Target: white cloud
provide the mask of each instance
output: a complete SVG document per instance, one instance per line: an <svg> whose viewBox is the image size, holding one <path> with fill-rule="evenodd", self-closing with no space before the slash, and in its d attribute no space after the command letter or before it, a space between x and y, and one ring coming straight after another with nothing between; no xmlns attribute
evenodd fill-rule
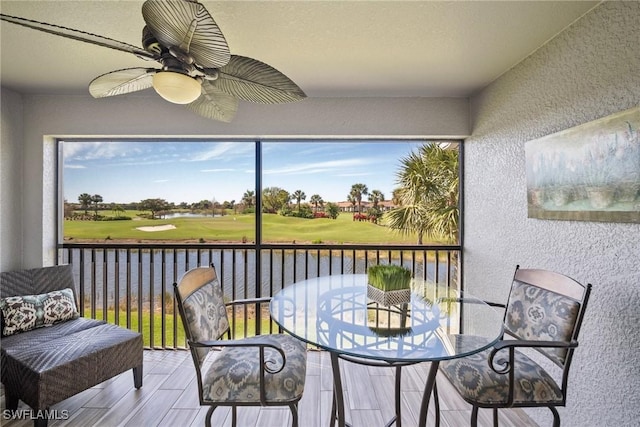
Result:
<svg viewBox="0 0 640 427"><path fill-rule="evenodd" d="M348 168L358 167L371 164L370 160L362 158L355 158L349 159L324 161L320 162L304 163L284 166L279 168L267 169L263 170L265 174L278 174L282 175L299 174L303 174L324 173L332 170L341 171Z"/></svg>
<svg viewBox="0 0 640 427"><path fill-rule="evenodd" d="M235 171L234 169L230 168L220 168L216 169L204 169L200 171L203 172L208 173L227 172L231 172Z"/></svg>
<svg viewBox="0 0 640 427"><path fill-rule="evenodd" d="M249 143L227 142L216 143L215 146L209 149L193 155L185 160L190 161L205 161L215 159L219 159L230 160L228 158L243 157L250 152L254 152L254 145Z"/></svg>

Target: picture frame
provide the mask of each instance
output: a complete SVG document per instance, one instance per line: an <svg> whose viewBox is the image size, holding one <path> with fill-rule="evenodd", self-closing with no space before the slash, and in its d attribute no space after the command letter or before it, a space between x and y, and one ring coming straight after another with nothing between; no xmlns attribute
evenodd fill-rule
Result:
<svg viewBox="0 0 640 427"><path fill-rule="evenodd" d="M640 223L640 106L630 109L528 142L525 145L528 218L543 219Z"/></svg>

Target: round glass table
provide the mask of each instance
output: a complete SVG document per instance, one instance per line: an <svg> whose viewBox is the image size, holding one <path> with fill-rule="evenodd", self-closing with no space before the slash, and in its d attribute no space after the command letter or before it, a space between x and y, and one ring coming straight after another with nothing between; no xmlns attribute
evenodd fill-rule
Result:
<svg viewBox="0 0 640 427"><path fill-rule="evenodd" d="M395 394L395 416L387 425L401 426L400 397L401 367L420 362L431 362L421 405L419 426L425 426L430 397L434 388L439 361L461 357L482 351L492 346L502 335L503 315L480 300L445 286L417 279L412 280L410 299L398 304L387 306L368 298L367 274L349 274L318 277L294 283L275 294L270 303L270 316L284 331L303 341L328 351L331 357L334 384L331 425L337 420L339 427L346 426L339 359L367 365L396 367Z"/></svg>

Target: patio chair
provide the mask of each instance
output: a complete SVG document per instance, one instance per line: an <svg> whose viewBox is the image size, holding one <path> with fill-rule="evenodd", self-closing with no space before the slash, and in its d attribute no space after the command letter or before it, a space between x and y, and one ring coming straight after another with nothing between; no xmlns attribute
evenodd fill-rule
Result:
<svg viewBox="0 0 640 427"><path fill-rule="evenodd" d="M306 347L302 342L290 336L282 334L262 335L232 341L226 308L230 305L268 303L268 298L241 300L225 304L221 287L215 270L212 266L194 268L185 273L179 283L174 283L175 295L196 371L200 405L210 405L205 422L207 427L211 427L211 417L218 406L231 406L232 426L237 426L237 406L288 406L292 414L292 427L298 427L297 405L303 393L306 373Z"/></svg>
<svg viewBox="0 0 640 427"><path fill-rule="evenodd" d="M440 370L463 398L472 405L471 426L477 426L478 408L493 408L493 424L498 427L498 408L548 407L553 414L553 427L559 427L560 419L556 406L565 406L569 370L575 349L579 345L577 340L591 288L590 283L585 286L566 276L554 272L536 269L521 269L517 266L515 274L505 310L504 319L504 336L494 347L483 352L458 359L443 361L440 365Z"/></svg>

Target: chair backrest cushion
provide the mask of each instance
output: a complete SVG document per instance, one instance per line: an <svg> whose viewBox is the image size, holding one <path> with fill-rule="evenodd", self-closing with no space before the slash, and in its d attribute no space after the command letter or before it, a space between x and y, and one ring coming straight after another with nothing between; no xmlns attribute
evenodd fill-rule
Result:
<svg viewBox="0 0 640 427"><path fill-rule="evenodd" d="M209 267L202 275L204 268L199 268L186 273L180 283L179 288L186 286L194 290L186 295L181 293L184 314L183 323L189 340L198 341L217 340L229 330L229 323L221 287L213 268ZM209 349L202 348L196 351L201 365ZM193 280L198 280L203 283L193 283Z"/></svg>
<svg viewBox="0 0 640 427"><path fill-rule="evenodd" d="M570 342L573 336L580 308L580 303L573 299L549 290L538 287L534 285L514 280L512 286L506 311L505 324L507 332L519 339L526 340L547 340L563 342ZM540 350L557 364L564 365L567 349L549 348Z"/></svg>

